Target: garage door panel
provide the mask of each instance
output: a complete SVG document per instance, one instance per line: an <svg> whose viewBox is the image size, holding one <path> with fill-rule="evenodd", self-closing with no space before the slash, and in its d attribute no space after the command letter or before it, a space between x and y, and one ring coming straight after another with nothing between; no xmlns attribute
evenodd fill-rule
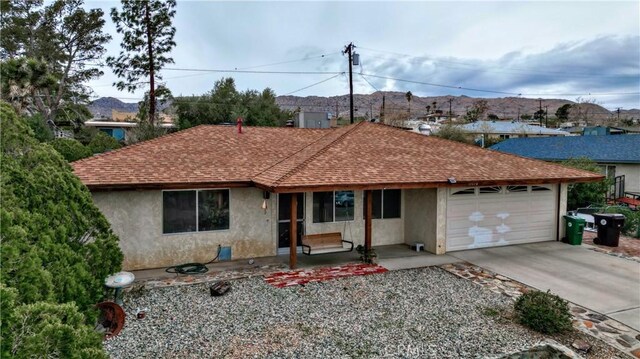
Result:
<svg viewBox="0 0 640 359"><path fill-rule="evenodd" d="M447 251L459 250L552 240L555 234L556 210L556 186L551 186L552 191L532 191L530 186L527 192L508 192L503 188L501 193L483 193L472 195L450 195L447 205Z"/></svg>

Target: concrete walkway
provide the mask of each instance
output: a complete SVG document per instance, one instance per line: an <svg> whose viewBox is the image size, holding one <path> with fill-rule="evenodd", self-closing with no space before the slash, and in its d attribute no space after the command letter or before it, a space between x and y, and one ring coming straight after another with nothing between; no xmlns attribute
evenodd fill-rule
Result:
<svg viewBox="0 0 640 359"><path fill-rule="evenodd" d="M557 242L539 243L455 252L448 253L448 255L487 269L543 291L548 290L574 303L609 316L635 329L640 331L640 263L592 251L580 246L572 246Z"/></svg>

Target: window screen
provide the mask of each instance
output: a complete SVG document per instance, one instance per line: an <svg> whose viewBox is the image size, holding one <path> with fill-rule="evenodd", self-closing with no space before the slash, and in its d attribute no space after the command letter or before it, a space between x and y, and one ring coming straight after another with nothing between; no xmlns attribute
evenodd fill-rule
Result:
<svg viewBox="0 0 640 359"><path fill-rule="evenodd" d="M383 218L401 218L401 190L396 189L394 190L383 190Z"/></svg>
<svg viewBox="0 0 640 359"><path fill-rule="evenodd" d="M163 233L179 233L196 231L196 191L168 191L163 193Z"/></svg>
<svg viewBox="0 0 640 359"><path fill-rule="evenodd" d="M229 229L229 190L188 190L186 191L167 191L163 192L163 233L167 234L176 233L219 230Z"/></svg>
<svg viewBox="0 0 640 359"><path fill-rule="evenodd" d="M198 231L205 231L229 229L229 190L203 190L198 192Z"/></svg>
<svg viewBox="0 0 640 359"><path fill-rule="evenodd" d="M372 219L395 218L401 218L401 190L372 190ZM366 218L366 202L363 208L363 218Z"/></svg>
<svg viewBox="0 0 640 359"><path fill-rule="evenodd" d="M335 191L335 221L348 221L354 219L354 191Z"/></svg>
<svg viewBox="0 0 640 359"><path fill-rule="evenodd" d="M333 222L334 198L334 192L313 192L313 222L316 223Z"/></svg>

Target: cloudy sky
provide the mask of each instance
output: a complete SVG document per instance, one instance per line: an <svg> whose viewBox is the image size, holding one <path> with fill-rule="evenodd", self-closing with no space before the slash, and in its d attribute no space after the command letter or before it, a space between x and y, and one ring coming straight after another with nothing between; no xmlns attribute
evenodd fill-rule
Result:
<svg viewBox="0 0 640 359"><path fill-rule="evenodd" d="M488 97L518 96L540 98L593 99L607 108L640 108L640 2L483 1L465 2L256 2L178 1L175 21L177 45L172 53L175 63L162 71L165 82L175 95L201 94L210 90L216 80L224 76L234 76L239 90L271 88L278 94L331 96L348 93L347 59L341 52L346 44L353 42L360 57L360 66L354 67L354 88L356 93L371 93L377 91L411 91L418 96L457 95ZM142 96L142 91L135 93L119 92L110 85L116 78L106 69L105 76L90 83L97 96L113 96L132 103ZM120 39L108 15L106 30L115 37L108 47L108 54L118 56ZM232 70L264 72L315 72L306 74L206 72L185 71L185 69ZM119 2L89 2L86 7L101 7L107 12Z"/></svg>

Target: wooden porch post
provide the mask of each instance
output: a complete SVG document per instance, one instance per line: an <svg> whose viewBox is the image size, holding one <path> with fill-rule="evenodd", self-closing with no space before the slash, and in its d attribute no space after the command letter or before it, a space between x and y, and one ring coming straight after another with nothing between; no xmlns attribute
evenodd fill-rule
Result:
<svg viewBox="0 0 640 359"><path fill-rule="evenodd" d="M290 234L290 252L289 265L290 269L295 269L297 260L297 194L292 192L291 196L290 211L290 226L289 230Z"/></svg>
<svg viewBox="0 0 640 359"><path fill-rule="evenodd" d="M372 235L372 190L364 190L365 208L365 249L367 252L371 249Z"/></svg>

